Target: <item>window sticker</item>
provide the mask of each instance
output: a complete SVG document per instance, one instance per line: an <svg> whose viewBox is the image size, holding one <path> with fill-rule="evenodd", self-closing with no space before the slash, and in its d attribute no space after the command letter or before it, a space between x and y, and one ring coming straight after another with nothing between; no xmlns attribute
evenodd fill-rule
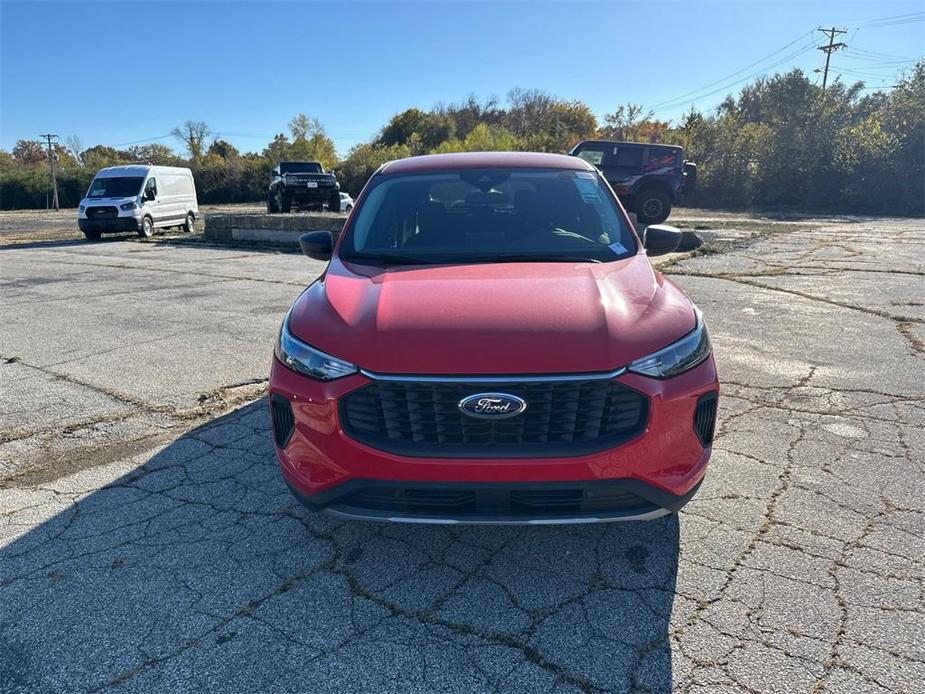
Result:
<svg viewBox="0 0 925 694"><path fill-rule="evenodd" d="M618 254L623 254L627 252L627 250L620 242L616 242L609 245L609 248Z"/></svg>
<svg viewBox="0 0 925 694"><path fill-rule="evenodd" d="M592 204L600 204L601 200L598 193L597 183L593 174L587 172L587 177L582 176L580 171L573 180L584 203Z"/></svg>

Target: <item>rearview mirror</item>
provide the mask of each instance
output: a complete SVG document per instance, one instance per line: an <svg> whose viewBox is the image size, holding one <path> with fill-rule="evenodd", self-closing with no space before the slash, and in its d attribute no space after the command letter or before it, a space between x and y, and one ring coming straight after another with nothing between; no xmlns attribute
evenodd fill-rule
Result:
<svg viewBox="0 0 925 694"><path fill-rule="evenodd" d="M331 259L333 251L333 236L331 232L326 230L314 231L301 235L299 239L299 244L303 254L310 258L326 261Z"/></svg>
<svg viewBox="0 0 925 694"><path fill-rule="evenodd" d="M643 244L649 256L656 256L674 252L680 245L682 238L682 232L677 228L667 225L649 225L643 232Z"/></svg>

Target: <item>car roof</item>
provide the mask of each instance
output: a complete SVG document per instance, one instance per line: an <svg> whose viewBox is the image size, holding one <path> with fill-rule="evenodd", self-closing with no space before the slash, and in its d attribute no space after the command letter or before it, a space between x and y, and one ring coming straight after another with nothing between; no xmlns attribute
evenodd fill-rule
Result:
<svg viewBox="0 0 925 694"><path fill-rule="evenodd" d="M153 167L149 165L123 165L119 166L107 167L98 171L96 177L134 177L145 176L151 171Z"/></svg>
<svg viewBox="0 0 925 694"><path fill-rule="evenodd" d="M547 169L594 170L593 166L579 158L562 154L530 152L466 152L458 153L423 155L388 162L380 169L380 173L385 175L445 171L463 169L496 168L530 168Z"/></svg>
<svg viewBox="0 0 925 694"><path fill-rule="evenodd" d="M647 146L663 148L678 149L683 149L681 146L658 143L624 141L612 140L585 140L578 143L575 148L582 145L589 144L623 145L624 146L629 145L641 147Z"/></svg>

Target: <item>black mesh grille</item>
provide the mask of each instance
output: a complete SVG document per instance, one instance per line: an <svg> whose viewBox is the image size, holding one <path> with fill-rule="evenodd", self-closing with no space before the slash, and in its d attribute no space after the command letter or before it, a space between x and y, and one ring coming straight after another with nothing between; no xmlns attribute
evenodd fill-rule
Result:
<svg viewBox="0 0 925 694"><path fill-rule="evenodd" d="M713 392L704 395L699 398L695 409L693 426L694 430L703 446L706 447L712 443L714 435L718 401L718 393Z"/></svg>
<svg viewBox="0 0 925 694"><path fill-rule="evenodd" d="M611 447L638 435L645 428L648 401L645 396L614 381L600 380L577 381L535 381L487 384L458 382L377 381L350 393L341 400L341 420L344 430L356 440L379 449L411 456L460 457L547 457L581 455ZM520 415L505 419L478 419L462 413L457 406L462 399L487 390L518 396L527 402L527 410Z"/></svg>
<svg viewBox="0 0 925 694"><path fill-rule="evenodd" d="M87 208L87 217L93 219L111 219L117 217L117 210L115 207L107 206L95 206Z"/></svg>
<svg viewBox="0 0 925 694"><path fill-rule="evenodd" d="M483 488L464 489L368 487L338 501L333 508L348 512L352 510L372 511L435 518L444 517L487 518L510 517L536 518L578 516L597 513L643 513L656 509L655 505L628 491L617 489L517 489Z"/></svg>
<svg viewBox="0 0 925 694"><path fill-rule="evenodd" d="M270 402L272 423L275 441L278 447L283 448L288 444L294 430L294 418L290 403L283 397L277 394L273 394Z"/></svg>

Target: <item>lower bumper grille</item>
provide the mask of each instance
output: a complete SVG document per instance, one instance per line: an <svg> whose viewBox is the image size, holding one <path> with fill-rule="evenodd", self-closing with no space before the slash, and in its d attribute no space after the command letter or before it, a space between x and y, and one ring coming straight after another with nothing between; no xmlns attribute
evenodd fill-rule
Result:
<svg viewBox="0 0 925 694"><path fill-rule="evenodd" d="M570 381L519 381L487 384L476 382L376 381L346 395L340 402L341 425L351 438L375 448L407 456L498 458L577 456L611 448L640 434L646 425L649 401L646 396L613 380L590 379ZM460 412L459 401L487 389L519 397L528 404L524 413L505 419L479 419Z"/></svg>
<svg viewBox="0 0 925 694"><path fill-rule="evenodd" d="M706 447L712 444L714 436L718 404L718 393L712 392L704 395L699 398L695 409L694 418L694 430L703 446Z"/></svg>
<svg viewBox="0 0 925 694"><path fill-rule="evenodd" d="M270 400L271 416L275 442L278 447L285 448L289 441L294 431L295 426L293 413L289 401L277 394L273 394Z"/></svg>
<svg viewBox="0 0 925 694"><path fill-rule="evenodd" d="M404 517L451 518L466 518L474 520L481 518L526 518L533 519L589 516L596 513L610 515L624 513L628 515L644 514L656 510L658 506L626 490L614 489L501 489L491 488L457 489L374 487L365 488L339 499L331 508L347 513L376 512L382 514L392 514Z"/></svg>

